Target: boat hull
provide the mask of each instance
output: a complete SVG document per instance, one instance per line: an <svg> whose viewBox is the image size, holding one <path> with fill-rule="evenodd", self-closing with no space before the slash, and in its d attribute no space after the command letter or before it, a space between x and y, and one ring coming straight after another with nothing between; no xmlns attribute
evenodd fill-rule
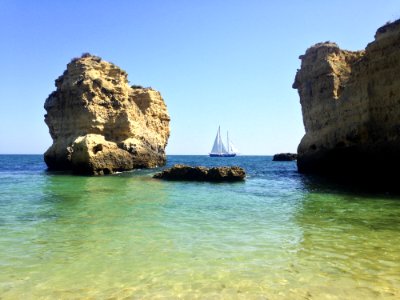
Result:
<svg viewBox="0 0 400 300"><path fill-rule="evenodd" d="M236 153L226 153L220 154L214 153L210 153L209 156L212 157L235 157L236 155Z"/></svg>

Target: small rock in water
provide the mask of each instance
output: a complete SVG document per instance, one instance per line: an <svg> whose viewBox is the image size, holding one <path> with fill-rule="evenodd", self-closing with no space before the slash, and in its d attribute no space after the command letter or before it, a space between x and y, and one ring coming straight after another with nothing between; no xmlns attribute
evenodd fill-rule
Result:
<svg viewBox="0 0 400 300"><path fill-rule="evenodd" d="M208 168L200 166L193 167L189 166L183 165L178 164L173 166L172 168L166 169L161 172L154 175L153 178L169 180L177 180L200 181L209 181L213 182L232 181L241 181L245 179L246 174L243 168L237 166L227 167L218 167Z"/></svg>
<svg viewBox="0 0 400 300"><path fill-rule="evenodd" d="M297 159L297 154L293 153L278 153L280 154L275 154L273 157L273 161L292 161Z"/></svg>

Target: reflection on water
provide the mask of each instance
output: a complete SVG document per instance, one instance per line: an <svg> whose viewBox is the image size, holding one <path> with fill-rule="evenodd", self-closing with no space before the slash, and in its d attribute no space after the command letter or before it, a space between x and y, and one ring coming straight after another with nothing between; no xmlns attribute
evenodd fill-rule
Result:
<svg viewBox="0 0 400 300"><path fill-rule="evenodd" d="M270 157L244 157L222 162L243 165L250 175L246 183L230 184L218 184L158 181L151 178L152 171L138 171L103 177L79 177L49 174L36 170L27 173L0 171L0 187L3 193L0 197L0 298L109 298L158 298L291 299L394 299L400 296L400 204L399 198L353 194L312 180L297 173L293 163L272 163ZM169 163L211 164L205 157L172 157Z"/></svg>
<svg viewBox="0 0 400 300"><path fill-rule="evenodd" d="M69 291L75 286L82 288L93 288L101 273L111 280L114 275L130 271L129 265L146 263L144 259L148 254L149 248L156 247L155 240L166 237L167 231L154 230L159 226L159 209L165 199L161 182L145 178L140 178L134 181L111 176L102 178L61 176L47 176L41 185L42 189L36 193L37 199L20 208L14 221L6 229L0 240L1 253L7 255L1 262L10 262L3 266L0 281L8 296L17 295L23 291L29 292L36 291L38 297L59 289ZM16 251L6 251L11 248ZM101 285L106 283L99 281ZM99 290L105 289L99 286Z"/></svg>
<svg viewBox="0 0 400 300"><path fill-rule="evenodd" d="M340 299L355 298L383 298L398 297L400 288L400 246L399 242L400 220L400 201L393 199L362 197L344 193L339 197L335 194L314 192L305 195L300 208L295 217L296 221L303 231L303 238L300 244L294 269L301 274L307 274L311 270L315 271L307 287L311 294L314 289L320 295L327 297L334 294ZM325 291L321 292L323 286Z"/></svg>

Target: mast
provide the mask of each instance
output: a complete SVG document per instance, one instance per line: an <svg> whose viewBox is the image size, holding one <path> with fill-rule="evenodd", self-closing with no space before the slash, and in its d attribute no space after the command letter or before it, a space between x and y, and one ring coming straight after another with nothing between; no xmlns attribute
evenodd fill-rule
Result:
<svg viewBox="0 0 400 300"><path fill-rule="evenodd" d="M218 143L219 141L218 146L219 146L218 150L218 153L221 153L222 151L222 142L220 132L220 127L219 125L218 132Z"/></svg>
<svg viewBox="0 0 400 300"><path fill-rule="evenodd" d="M230 148L229 139L228 130L227 132L227 152L230 153Z"/></svg>

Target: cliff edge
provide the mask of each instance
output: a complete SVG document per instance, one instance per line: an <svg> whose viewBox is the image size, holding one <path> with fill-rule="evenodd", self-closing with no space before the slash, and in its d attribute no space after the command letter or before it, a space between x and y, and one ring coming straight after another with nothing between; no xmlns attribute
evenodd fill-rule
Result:
<svg viewBox="0 0 400 300"><path fill-rule="evenodd" d="M53 143L43 156L49 170L72 170L76 173L98 175L106 174L136 168L161 166L166 163L165 148L170 134L169 125L170 120L165 103L159 92L152 89L129 85L126 72L113 64L105 61L98 57L86 53L82 57L73 59L67 66L66 71L55 81L56 89L46 100L44 107L47 112L45 116L45 122L48 126Z"/></svg>
<svg viewBox="0 0 400 300"><path fill-rule="evenodd" d="M305 134L298 147L298 171L305 173L318 173L352 177L355 173L361 178L390 179L389 171L399 170L400 164L400 76L400 20L377 29L374 42L369 43L365 50L357 52L342 50L334 43L327 42L314 45L301 56L301 69L297 72L293 86L299 92L305 130Z"/></svg>

